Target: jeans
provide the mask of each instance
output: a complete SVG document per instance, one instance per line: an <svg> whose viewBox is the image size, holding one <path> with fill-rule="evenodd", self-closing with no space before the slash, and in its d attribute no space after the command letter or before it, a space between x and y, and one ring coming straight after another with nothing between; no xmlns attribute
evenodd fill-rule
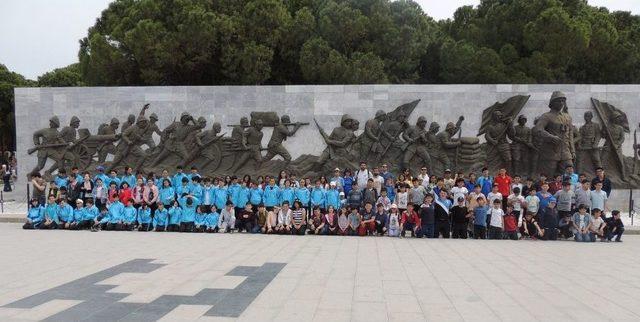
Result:
<svg viewBox="0 0 640 322"><path fill-rule="evenodd" d="M576 232L575 235L575 241L580 242L590 242L591 240L589 234L590 233L586 233Z"/></svg>
<svg viewBox="0 0 640 322"><path fill-rule="evenodd" d="M421 226L417 233L417 237L422 238L422 237L429 238L434 238L435 228L435 224L423 224L425 225L421 225Z"/></svg>
<svg viewBox="0 0 640 322"><path fill-rule="evenodd" d="M486 227L481 225L474 225L474 238L477 239L485 239L486 237Z"/></svg>
<svg viewBox="0 0 640 322"><path fill-rule="evenodd" d="M502 228L500 227L489 226L489 239L502 239Z"/></svg>
<svg viewBox="0 0 640 322"><path fill-rule="evenodd" d="M616 241L620 241L623 233L624 233L624 228L619 228L614 232L608 231L607 234L607 238L608 240L612 240L614 236L616 237L615 239Z"/></svg>

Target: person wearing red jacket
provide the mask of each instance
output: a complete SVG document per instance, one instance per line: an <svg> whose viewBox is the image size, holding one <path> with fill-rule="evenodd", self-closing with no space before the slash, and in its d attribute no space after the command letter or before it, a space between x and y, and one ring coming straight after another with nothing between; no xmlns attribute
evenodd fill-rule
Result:
<svg viewBox="0 0 640 322"><path fill-rule="evenodd" d="M500 168L498 174L494 179L494 184L498 185L498 191L503 195L502 205L506 208L507 200L508 196L511 194L511 190L512 178L508 176L505 168Z"/></svg>
<svg viewBox="0 0 640 322"><path fill-rule="evenodd" d="M120 200L129 201L127 200L133 199L133 192L131 188L129 186L127 182L122 182L121 187L118 194Z"/></svg>
<svg viewBox="0 0 640 322"><path fill-rule="evenodd" d="M407 210L403 211L402 215L400 228L401 232L401 236L404 237L406 231L411 231L412 237L416 237L417 231L421 226L421 220L417 212L416 207L412 202L407 203Z"/></svg>

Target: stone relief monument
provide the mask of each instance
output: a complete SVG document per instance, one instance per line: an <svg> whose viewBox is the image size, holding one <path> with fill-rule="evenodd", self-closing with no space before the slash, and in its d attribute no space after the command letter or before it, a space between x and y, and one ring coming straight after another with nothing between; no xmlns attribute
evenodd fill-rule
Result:
<svg viewBox="0 0 640 322"><path fill-rule="evenodd" d="M230 132L223 132L221 122L212 122L208 129L206 117L183 112L163 129L153 106L146 102L137 116L130 114L121 125L117 117L99 125L93 135L91 129L81 128L82 120L77 115L70 118L68 125L59 130L61 123L57 116L51 116L48 127L33 132L33 146L27 151L30 155L36 153L37 163L32 172L44 172L49 175L62 168L78 167L92 172L98 164L108 169L121 169L128 166L145 173L173 169L177 165L198 167L201 172L209 175L244 174L256 175L275 174L284 169L295 173L300 177L330 174L334 168L357 168L359 162L366 161L375 165L386 163L394 170L409 168L415 171L426 164L430 172L438 175L446 169L466 172L487 166L494 171L503 167L524 177L537 177L541 172L550 175L563 172L567 165L574 165L578 172L593 174L595 167L602 166L618 185L640 187L637 164L640 153L640 144L634 142L634 156L624 156L622 147L630 128L626 113L611 104L592 98L590 110L584 113L584 123L577 127L569 113L566 94L555 90L548 101L548 111L534 118L532 126L524 113L531 95L515 95L483 109L477 136L462 137L462 129L465 125L465 116L445 113L445 127L423 115L415 115L415 122L408 121L421 103L419 99L377 110L368 117L359 119L350 114L342 114L337 123L331 124L310 116L301 120L273 111L254 111L227 126L232 128ZM292 156L289 143L303 144L309 138L298 134L305 126L321 138L324 147L317 146L319 153Z"/></svg>

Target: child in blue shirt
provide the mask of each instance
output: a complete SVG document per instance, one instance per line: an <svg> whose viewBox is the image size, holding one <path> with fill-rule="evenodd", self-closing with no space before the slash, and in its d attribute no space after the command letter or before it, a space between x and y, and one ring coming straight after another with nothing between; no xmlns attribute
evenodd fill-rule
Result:
<svg viewBox="0 0 640 322"><path fill-rule="evenodd" d="M178 201L174 201L172 206L168 211L169 218L168 221L167 231L175 232L179 232L180 230L180 226L182 214L182 210L180 206L179 205Z"/></svg>
<svg viewBox="0 0 640 322"><path fill-rule="evenodd" d="M151 214L151 209L149 208L148 207L146 203L142 203L141 207L137 210L137 215L138 231L147 231L151 230L152 227L151 222L152 221Z"/></svg>
<svg viewBox="0 0 640 322"><path fill-rule="evenodd" d="M181 232L194 232L194 224L195 220L196 212L200 203L198 199L191 195L187 195L180 198L179 203L182 210L182 214L181 218L180 227Z"/></svg>
<svg viewBox="0 0 640 322"><path fill-rule="evenodd" d="M58 227L60 229L70 229L72 223L74 218L73 209L69 204L67 204L66 198L62 198L59 202L58 212L57 215L59 220Z"/></svg>
<svg viewBox="0 0 640 322"><path fill-rule="evenodd" d="M154 214L153 223L153 228L154 226L156 232L160 232L164 231L167 227L168 223L169 215L167 210L162 203L159 203L157 208Z"/></svg>
<svg viewBox="0 0 640 322"><path fill-rule="evenodd" d="M86 210L84 206L84 202L80 199L76 199L76 207L74 211L73 221L70 226L70 229L75 230L79 230L84 229L87 225L87 223L84 223L84 219Z"/></svg>
<svg viewBox="0 0 640 322"><path fill-rule="evenodd" d="M206 213L204 207L205 206L198 206L197 211L195 215L194 222L194 232L199 232L197 233L205 232L206 230L205 219L206 221Z"/></svg>
<svg viewBox="0 0 640 322"><path fill-rule="evenodd" d="M27 222L23 225L23 229L40 229L40 227L44 222L45 215L44 214L44 208L40 206L38 200L35 198L33 198L30 203L29 208L27 214Z"/></svg>
<svg viewBox="0 0 640 322"><path fill-rule="evenodd" d="M487 225L487 215L489 207L486 203L486 199L481 196L476 198L478 205L473 211L474 221L474 230L473 235L475 239L486 239Z"/></svg>
<svg viewBox="0 0 640 322"><path fill-rule="evenodd" d="M211 213L206 214L204 224L206 228L206 232L209 233L217 233L219 230L218 225L219 219L219 215L217 211L216 210L215 206L213 206L210 212Z"/></svg>
<svg viewBox="0 0 640 322"><path fill-rule="evenodd" d="M167 208L171 207L175 200L175 190L171 185L171 183L169 179L164 179L161 187L159 190L159 201Z"/></svg>
<svg viewBox="0 0 640 322"><path fill-rule="evenodd" d="M133 205L133 200L131 199L127 201L126 202L126 207L124 207L123 211L123 215L121 225L118 230L125 230L129 231L134 229L135 224L137 216L137 211Z"/></svg>

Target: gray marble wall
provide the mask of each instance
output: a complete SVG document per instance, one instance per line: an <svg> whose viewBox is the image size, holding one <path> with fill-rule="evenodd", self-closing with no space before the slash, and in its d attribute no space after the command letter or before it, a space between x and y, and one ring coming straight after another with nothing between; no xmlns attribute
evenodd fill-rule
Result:
<svg viewBox="0 0 640 322"><path fill-rule="evenodd" d="M279 115L288 113L293 121L312 122L310 126L303 127L296 136L284 142L294 159L303 154L319 154L326 147L313 123L314 116L327 131L338 125L342 113L350 113L361 121L361 126L379 109L390 111L399 105L418 99L422 100L409 119L413 124L419 115L425 115L429 122L436 121L443 125L447 122L456 120L460 114L466 117L462 130L462 136L475 136L479 128L482 110L498 101L503 101L516 94L532 95L523 110L531 125L534 117L548 111L548 100L553 90L561 90L567 94L570 111L577 126L581 125L583 112L591 109L590 97L611 103L626 112L633 130L640 119L640 85L332 85L326 86L311 85L307 86L247 86L159 87L89 87L67 88L16 88L15 92L19 171L24 174L34 167L36 160L35 155L27 156L26 150L33 146L32 133L40 128L47 127L49 116L58 115L63 126L68 124L71 117L76 114L81 120L80 128L89 128L93 135L101 123L107 123L114 116L124 122L129 113L137 115L143 103L151 103L150 112L158 113L160 128L165 127L184 110L197 117L204 116L208 121L208 127L214 120L221 122L225 131L230 132L226 125L237 123L241 116L248 116L251 111L277 111ZM633 138L631 133L627 137L624 147L625 155L632 155ZM270 129L265 129L264 145L270 139Z"/></svg>

